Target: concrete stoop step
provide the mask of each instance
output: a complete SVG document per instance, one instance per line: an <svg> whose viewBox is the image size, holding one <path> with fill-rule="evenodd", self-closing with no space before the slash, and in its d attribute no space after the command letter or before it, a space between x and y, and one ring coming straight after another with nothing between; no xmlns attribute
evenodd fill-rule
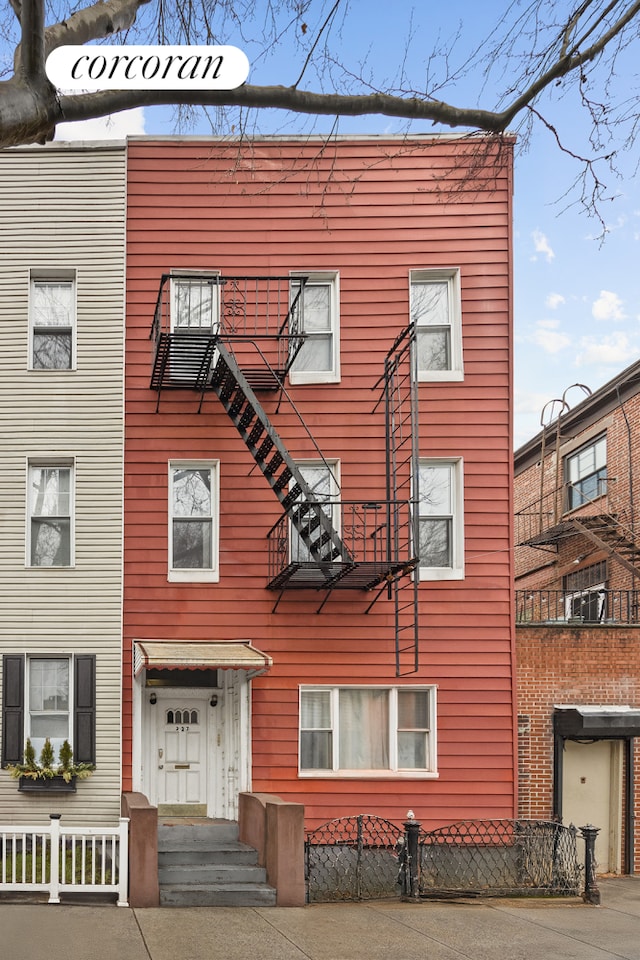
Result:
<svg viewBox="0 0 640 960"><path fill-rule="evenodd" d="M238 828L236 823L227 821L202 824L184 824L158 825L158 856L160 899L160 906L274 906L276 901L276 891L266 883L266 871L257 864L257 854L254 849L238 840Z"/></svg>

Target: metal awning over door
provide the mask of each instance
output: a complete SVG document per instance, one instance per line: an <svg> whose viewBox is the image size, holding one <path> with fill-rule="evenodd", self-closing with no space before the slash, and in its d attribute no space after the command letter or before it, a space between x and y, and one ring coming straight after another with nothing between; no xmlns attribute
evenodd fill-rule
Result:
<svg viewBox="0 0 640 960"><path fill-rule="evenodd" d="M227 669L236 669L247 670L249 678L264 674L273 664L272 658L253 646L250 641L223 641L215 642L203 641L145 640L135 639L134 644L134 674L137 678L143 669L184 670Z"/></svg>

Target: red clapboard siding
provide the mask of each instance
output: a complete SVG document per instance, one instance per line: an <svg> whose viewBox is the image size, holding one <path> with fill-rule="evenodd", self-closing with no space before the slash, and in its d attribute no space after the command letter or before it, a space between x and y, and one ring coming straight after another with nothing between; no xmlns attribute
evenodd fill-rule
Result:
<svg viewBox="0 0 640 960"><path fill-rule="evenodd" d="M270 673L252 681L252 788L304 803L308 825L364 810L397 820L411 807L427 827L470 817L515 815L513 632L511 605L511 332L511 148L474 147L461 138L420 140L364 139L337 142L261 140L239 144L200 140L131 140L128 162L125 546L124 655L130 664L132 637L203 640L250 638L275 661ZM383 595L366 614L370 595L334 593L318 614L319 595L312 591L284 595L274 613L275 595L267 591L266 532L279 516L279 506L215 397L206 396L200 415L193 393L165 393L155 414L156 396L149 388L150 351L148 337L161 275L172 269L218 269L224 274L286 274L296 270L336 270L340 273L341 383L289 387L292 397L326 457L340 461L343 498L384 497L383 410L373 411L385 354L409 320L409 272L415 268L460 267L463 325L464 381L420 384L420 450L423 457L464 457L465 580L420 584L421 654L419 674L395 681L393 605ZM437 683L439 772L437 778L311 778L298 776L298 691L301 683L396 684ZM220 583L167 584L167 463L171 458L220 459ZM277 400L266 399L264 407L295 459L317 458L313 446L286 404L276 413ZM125 681L125 744L130 744L131 679ZM478 163L478 149L486 150L487 164Z"/></svg>

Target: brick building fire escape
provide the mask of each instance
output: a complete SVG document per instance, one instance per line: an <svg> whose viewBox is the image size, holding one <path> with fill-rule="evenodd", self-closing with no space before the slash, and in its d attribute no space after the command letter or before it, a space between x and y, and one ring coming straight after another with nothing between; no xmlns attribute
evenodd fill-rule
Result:
<svg viewBox="0 0 640 960"><path fill-rule="evenodd" d="M157 394L157 411L165 390L187 389L199 395L198 413L206 394L214 392L281 506L282 513L268 533L269 565L267 588L280 593L276 605L285 591L307 589L326 592L319 611L334 590L374 591L367 613L384 593L394 604L396 676L417 672L418 652L417 513L418 444L414 336L411 326L399 334L387 355L382 376L376 385L385 413L385 496L374 501L360 502L320 498L305 477L270 420L257 394L278 395L278 403L289 401L308 437L312 437L286 389L288 374L305 341L304 318L304 278L297 278L293 288L290 277L230 277L196 274L174 274L162 276L151 332L153 351L150 386Z"/></svg>

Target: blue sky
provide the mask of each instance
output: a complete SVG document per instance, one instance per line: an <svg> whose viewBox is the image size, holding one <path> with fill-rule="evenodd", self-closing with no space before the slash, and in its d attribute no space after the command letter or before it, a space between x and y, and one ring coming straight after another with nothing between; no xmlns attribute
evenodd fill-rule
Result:
<svg viewBox="0 0 640 960"><path fill-rule="evenodd" d="M636 359L640 350L640 199L635 173L636 156L633 151L625 159L621 178L600 170L609 190L600 210L607 229L602 242L602 224L584 213L570 187L582 167L558 148L553 132L537 123L527 149L519 148L516 161L514 206L515 446L519 446L540 429L542 415L546 424L554 411L548 401L565 396L571 407L585 395L576 382L594 390ZM501 76L483 78L472 57L508 4L490 0L480 5L470 0L452 0L447 4L352 0L347 15L335 23L333 41L340 60L382 87L401 83L402 70L416 88L424 79L426 66L434 76L444 66L442 57L425 59L434 46L450 51L449 70L460 68L454 80L436 94L442 99L463 106L481 105L492 109ZM135 111L111 119L61 127L57 139L121 136L127 133L172 133L170 111ZM538 108L555 127L564 145L575 154L587 156L589 127L571 92L563 87L541 101ZM242 46L252 62L251 83L294 83L306 56L289 36L267 56L254 57L254 48L238 37L226 35L222 39ZM333 120L309 121L302 116L284 117L272 111L261 119L260 132L299 133L330 130ZM404 122L375 117L340 119L338 133L400 133L408 128ZM617 61L618 89L624 96L637 90L638 80L630 50ZM306 36L315 36L316 26L325 19L330 4L311 8ZM321 81L309 70L301 86L317 90ZM424 124L410 127L413 132L426 132ZM210 132L206 123L191 132ZM527 39L522 35L519 48L526 50ZM605 94L595 87L594 100Z"/></svg>

